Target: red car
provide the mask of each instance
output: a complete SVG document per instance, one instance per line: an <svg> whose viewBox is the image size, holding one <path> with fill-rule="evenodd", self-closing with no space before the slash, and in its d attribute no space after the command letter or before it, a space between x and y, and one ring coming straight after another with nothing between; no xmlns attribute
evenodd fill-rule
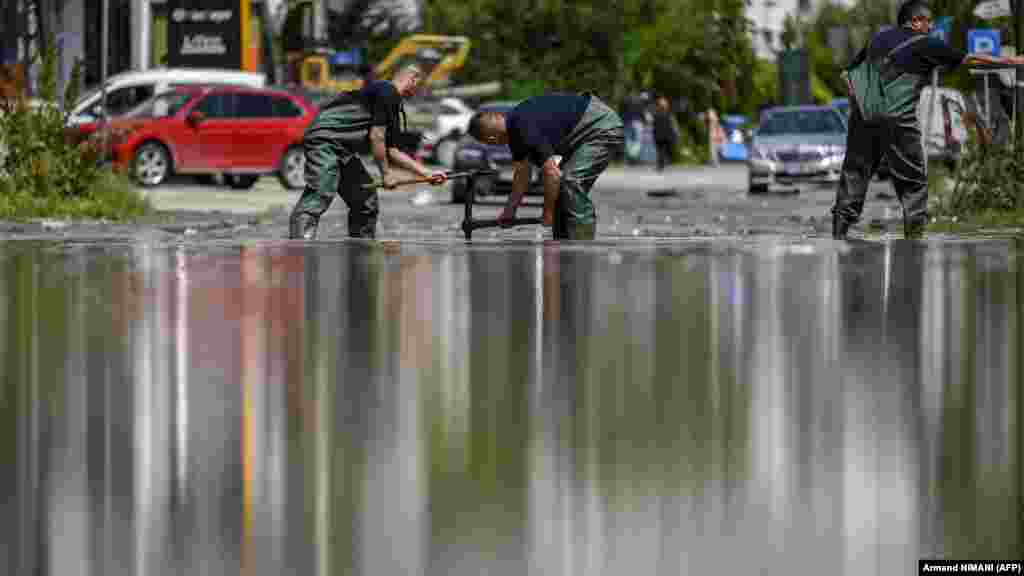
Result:
<svg viewBox="0 0 1024 576"><path fill-rule="evenodd" d="M224 174L229 185L238 189L250 188L263 174L277 174L284 186L293 190L304 186L304 158L301 144L305 129L315 116L317 110L300 96L277 90L220 85L183 87L155 96L128 113L111 121L111 150L115 168L127 171L136 182L147 187L161 185L170 174Z"/></svg>

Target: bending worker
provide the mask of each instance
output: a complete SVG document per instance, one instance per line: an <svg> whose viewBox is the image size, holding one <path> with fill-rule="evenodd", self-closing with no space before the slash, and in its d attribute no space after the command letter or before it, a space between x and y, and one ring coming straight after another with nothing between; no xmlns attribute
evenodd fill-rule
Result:
<svg viewBox="0 0 1024 576"><path fill-rule="evenodd" d="M376 188L364 188L372 179L361 159L347 147L345 143L367 137L385 188L394 188L397 178L392 169L392 162L425 178L430 176L432 185L444 184L446 177L443 172L432 173L423 165L399 149L397 143L401 133L400 122L403 98L414 95L420 84L422 72L415 64L401 68L392 81L373 81L354 91L342 93L324 105L304 134L305 162L305 188L290 216L289 238L315 239L320 216L329 208L337 192L348 205L348 232L350 237L374 238L379 208Z"/></svg>
<svg viewBox="0 0 1024 576"><path fill-rule="evenodd" d="M1010 65L1024 63L1023 58L996 58L985 55L969 55L928 34L932 26L932 14L925 0L907 0L900 7L896 27L876 34L847 68L851 72L867 63L876 66L884 91L884 114L866 121L856 97L872 98L874 93L851 78L851 107L846 154L833 210L833 235L837 240L846 238L849 228L860 218L869 184L884 155L888 162L894 187L903 208L905 238L921 237L927 221L927 168L917 107L923 90L936 68L955 68L961 65Z"/></svg>
<svg viewBox="0 0 1024 576"><path fill-rule="evenodd" d="M596 215L590 192L595 182L624 144L624 131L622 119L598 98L590 94L551 93L524 100L506 114L498 111L481 112L471 119L469 133L478 140L490 144L506 144L511 148L514 164L512 191L505 207L498 219L504 225L510 224L529 186L531 162L541 168L544 188L543 224L551 227L554 239L591 239L595 237Z"/></svg>

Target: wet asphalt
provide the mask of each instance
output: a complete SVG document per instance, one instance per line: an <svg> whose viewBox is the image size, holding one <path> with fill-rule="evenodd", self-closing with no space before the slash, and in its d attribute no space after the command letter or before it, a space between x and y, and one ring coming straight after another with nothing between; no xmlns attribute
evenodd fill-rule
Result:
<svg viewBox="0 0 1024 576"><path fill-rule="evenodd" d="M609 241L643 238L660 239L727 238L773 236L792 238L826 237L832 228L828 211L834 198L834 185L803 185L798 188L778 188L766 194L750 195L747 191L747 173L744 165L728 164L717 167L679 167L659 173L647 166L611 167L599 180L592 193L598 213L598 238ZM161 187L145 190L157 213L132 223L60 221L0 222L0 235L9 239L111 239L161 242L245 241L287 239L287 215L300 193L283 188L276 178L264 177L250 190L236 191L225 186L198 184L188 177L177 177ZM384 240L462 241L463 206L451 203L449 186L421 185L381 192L381 213L377 236ZM876 181L872 186L860 229L874 238L898 237L901 231L899 206L888 182ZM545 240L551 232L536 225L509 230L480 230L472 238L478 241ZM322 221L319 241L343 240L347 237L344 202L337 198ZM500 210L505 196L481 197L473 212L475 218L494 218ZM540 197L528 197L520 216L539 215Z"/></svg>

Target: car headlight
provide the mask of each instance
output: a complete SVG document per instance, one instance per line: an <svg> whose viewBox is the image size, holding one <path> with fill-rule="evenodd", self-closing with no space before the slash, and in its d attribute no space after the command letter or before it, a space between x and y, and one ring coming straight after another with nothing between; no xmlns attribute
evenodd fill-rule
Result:
<svg viewBox="0 0 1024 576"><path fill-rule="evenodd" d="M841 164L845 157L845 147L839 146L829 146L824 152L824 162L827 164Z"/></svg>
<svg viewBox="0 0 1024 576"><path fill-rule="evenodd" d="M477 162L483 159L484 154L482 150L471 148L464 148L457 151L456 155L456 159L460 161L471 162Z"/></svg>

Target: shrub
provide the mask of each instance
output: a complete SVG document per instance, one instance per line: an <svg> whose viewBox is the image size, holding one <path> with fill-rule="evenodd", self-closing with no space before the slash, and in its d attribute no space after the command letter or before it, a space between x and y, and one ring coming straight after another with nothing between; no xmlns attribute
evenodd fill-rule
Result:
<svg viewBox="0 0 1024 576"><path fill-rule="evenodd" d="M18 86L14 94L0 98L0 218L59 216L99 217L116 219L138 215L146 211L148 205L129 184L101 167L100 149L89 140L81 141L66 128L69 111L62 109L57 99L56 52L52 36L48 50L34 57L25 67L38 62L40 70L38 99L28 101L23 86ZM80 62L73 70L72 77L64 96L64 102L75 102L81 75Z"/></svg>
<svg viewBox="0 0 1024 576"><path fill-rule="evenodd" d="M72 218L118 220L136 218L147 214L152 211L151 204L137 190L127 177L104 169L83 193L70 197L62 197L56 194L38 195L13 188L10 182L0 182L0 219L16 220L34 218Z"/></svg>
<svg viewBox="0 0 1024 576"><path fill-rule="evenodd" d="M946 216L968 217L988 212L1014 212L1024 209L1024 163L1019 162L1013 142L1003 146L990 145L972 137L955 172L955 182L951 192L940 196L934 211L937 215Z"/></svg>

